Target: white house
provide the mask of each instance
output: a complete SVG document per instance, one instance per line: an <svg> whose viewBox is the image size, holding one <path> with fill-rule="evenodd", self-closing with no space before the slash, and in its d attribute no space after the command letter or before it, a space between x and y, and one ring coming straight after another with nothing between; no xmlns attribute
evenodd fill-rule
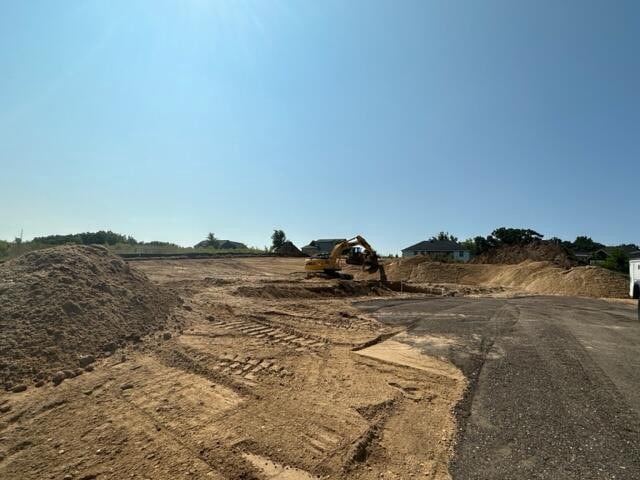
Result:
<svg viewBox="0 0 640 480"><path fill-rule="evenodd" d="M431 256L435 259L442 258L450 259L455 261L466 262L470 259L470 252L464 248L461 244L451 241L423 241L402 250L402 257L411 257L419 255Z"/></svg>

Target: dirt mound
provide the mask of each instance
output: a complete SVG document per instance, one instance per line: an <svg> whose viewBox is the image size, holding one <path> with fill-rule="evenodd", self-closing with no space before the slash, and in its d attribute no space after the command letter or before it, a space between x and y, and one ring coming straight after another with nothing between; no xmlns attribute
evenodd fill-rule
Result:
<svg viewBox="0 0 640 480"><path fill-rule="evenodd" d="M628 296L628 280L625 275L594 266L583 266L566 269L549 262L526 261L515 265L449 263L432 262L422 256L390 262L385 267L389 280L396 282L401 281L416 284L447 284L470 285L488 287L503 287L526 293L593 297L622 298ZM355 278L366 278L361 275Z"/></svg>
<svg viewBox="0 0 640 480"><path fill-rule="evenodd" d="M314 285L286 284L269 284L262 286L242 286L237 288L234 293L239 296L270 299L293 299L302 298L306 299L321 298L348 297L366 296L377 295L375 296L387 295L391 293L389 289L381 287L379 282L373 281L361 281L339 280L334 283L330 283Z"/></svg>
<svg viewBox="0 0 640 480"><path fill-rule="evenodd" d="M525 245L507 245L492 249L474 258L470 263L481 264L518 264L527 260L536 261L545 261L553 263L564 268L570 268L578 265L578 261L575 258L567 249L560 245L549 242L538 242Z"/></svg>
<svg viewBox="0 0 640 480"><path fill-rule="evenodd" d="M286 241L279 247L273 252L278 256L291 257L304 257L308 256L299 249L290 241Z"/></svg>
<svg viewBox="0 0 640 480"><path fill-rule="evenodd" d="M104 248L95 246L64 246L29 253L0 265L0 381L7 387L16 382L31 378L35 381L48 379L52 372L63 370L72 372L88 360L79 361L79 356L110 352L128 341L138 341L140 337L166 325L170 311L176 301L175 297L151 283L145 275L130 268L127 264Z"/></svg>

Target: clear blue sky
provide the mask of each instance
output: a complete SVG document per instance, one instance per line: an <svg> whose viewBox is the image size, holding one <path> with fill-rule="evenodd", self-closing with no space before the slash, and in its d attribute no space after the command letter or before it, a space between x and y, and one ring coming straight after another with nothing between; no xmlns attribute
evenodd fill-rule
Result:
<svg viewBox="0 0 640 480"><path fill-rule="evenodd" d="M167 240L190 246L209 233L259 246L267 245L272 228L281 228L299 245L313 238L364 235L382 252L393 252L445 229L464 239L503 226L533 228L547 235L572 239L584 233L603 243L640 242L639 202L640 128L640 1L535 0L443 1L126 0L42 1L1 1L0 6L0 238L11 239L24 228L25 236L109 229L145 240Z"/></svg>

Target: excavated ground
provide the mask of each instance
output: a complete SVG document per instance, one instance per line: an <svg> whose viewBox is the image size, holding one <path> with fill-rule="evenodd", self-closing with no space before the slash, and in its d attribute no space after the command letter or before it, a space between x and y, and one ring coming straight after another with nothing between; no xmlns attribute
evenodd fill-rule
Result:
<svg viewBox="0 0 640 480"><path fill-rule="evenodd" d="M302 273L304 259L247 258L239 259L149 261L132 263L131 270L145 272L152 282L180 299L171 313L176 329L153 332L137 343L125 344L114 353L98 357L93 370L55 385L50 382L39 388L29 385L26 391L0 393L0 479L175 479L180 478L209 479L414 478L447 479L456 428L453 410L467 386L463 374L451 363L431 357L396 340L405 327L386 326L351 305L357 299L399 296L373 282L352 282L306 279Z"/></svg>

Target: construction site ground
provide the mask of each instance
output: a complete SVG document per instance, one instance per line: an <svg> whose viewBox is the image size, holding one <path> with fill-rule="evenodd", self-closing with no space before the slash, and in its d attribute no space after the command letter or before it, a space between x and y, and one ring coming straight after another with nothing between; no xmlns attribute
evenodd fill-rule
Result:
<svg viewBox="0 0 640 480"><path fill-rule="evenodd" d="M375 280L353 282L305 277L302 258L257 258L194 260L150 260L131 263L131 267L180 296L170 325L110 354L99 356L92 368L55 386L50 382L13 393L0 393L0 479L264 479L303 480L317 478L393 479L504 478L632 478L638 471L639 406L637 393L640 332L632 305L564 297L513 298L516 293L501 287L426 285L404 294L381 288ZM442 298L442 293L476 296Z"/></svg>

